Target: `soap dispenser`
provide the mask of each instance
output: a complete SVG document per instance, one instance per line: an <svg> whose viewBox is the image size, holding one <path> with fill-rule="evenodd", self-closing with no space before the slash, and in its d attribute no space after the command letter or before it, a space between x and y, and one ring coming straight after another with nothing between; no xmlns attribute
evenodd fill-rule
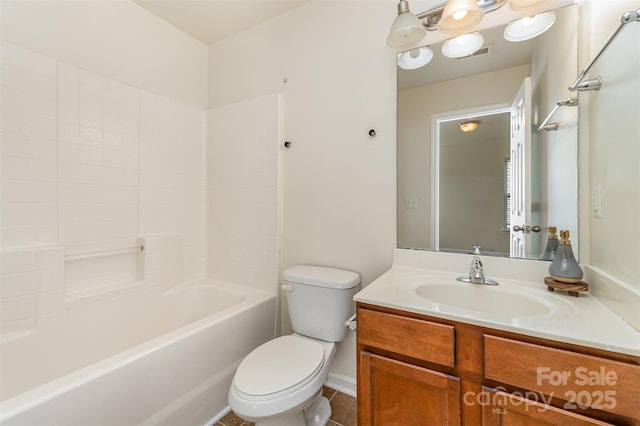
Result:
<svg viewBox="0 0 640 426"><path fill-rule="evenodd" d="M548 229L548 236L546 246L542 253L539 257L540 260L547 260L551 261L553 260L558 249L559 242L558 237L556 233L558 229L554 226L550 226Z"/></svg>
<svg viewBox="0 0 640 426"><path fill-rule="evenodd" d="M560 238L557 251L549 268L549 273L554 280L564 283L577 283L581 280L583 273L574 256L569 238L569 230L560 230Z"/></svg>

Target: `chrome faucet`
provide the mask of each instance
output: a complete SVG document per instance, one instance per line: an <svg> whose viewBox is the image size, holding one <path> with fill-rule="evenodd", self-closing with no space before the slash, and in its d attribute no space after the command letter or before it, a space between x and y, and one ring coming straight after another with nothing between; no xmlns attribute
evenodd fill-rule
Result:
<svg viewBox="0 0 640 426"><path fill-rule="evenodd" d="M478 256L473 256L469 272L469 282L479 284L485 284L485 276L482 263Z"/></svg>
<svg viewBox="0 0 640 426"><path fill-rule="evenodd" d="M458 281L476 284L487 285L499 285L496 281L490 278L485 277L485 275L482 262L479 256L475 255L479 250L479 246L474 246L474 255L472 258L470 267L468 275L464 275L457 277Z"/></svg>

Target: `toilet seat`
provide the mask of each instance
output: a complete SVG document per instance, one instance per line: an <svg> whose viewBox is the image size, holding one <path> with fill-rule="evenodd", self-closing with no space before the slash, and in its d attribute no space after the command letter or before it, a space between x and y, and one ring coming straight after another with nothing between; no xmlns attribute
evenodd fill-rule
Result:
<svg viewBox="0 0 640 426"><path fill-rule="evenodd" d="M324 364L324 349L320 343L307 339L291 335L287 335L272 340L260 346L253 351L242 361L237 370L234 379L234 387L242 397L251 400L261 400L277 398L293 392L307 384L317 376Z"/></svg>

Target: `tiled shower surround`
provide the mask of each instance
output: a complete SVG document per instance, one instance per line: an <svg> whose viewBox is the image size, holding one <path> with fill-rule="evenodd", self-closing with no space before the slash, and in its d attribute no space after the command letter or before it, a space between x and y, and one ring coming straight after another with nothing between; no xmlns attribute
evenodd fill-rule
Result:
<svg viewBox="0 0 640 426"><path fill-rule="evenodd" d="M1 205L0 228L2 327L3 333L31 328L66 315L69 307L83 297L141 285L167 284L166 276L175 284L204 277L232 280L233 274L243 272L241 282L274 291L277 287L279 259L278 220L278 120L280 97L273 95L209 111L89 72L3 41L0 54L2 93L0 156ZM74 256L132 248L155 240L180 259L170 262L173 269L157 273L168 264L150 247L142 253L131 252L71 261Z"/></svg>

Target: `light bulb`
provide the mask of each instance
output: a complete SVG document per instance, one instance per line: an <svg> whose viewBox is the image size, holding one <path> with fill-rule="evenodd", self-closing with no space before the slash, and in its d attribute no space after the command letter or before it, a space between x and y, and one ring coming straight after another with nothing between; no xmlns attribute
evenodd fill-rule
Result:
<svg viewBox="0 0 640 426"><path fill-rule="evenodd" d="M442 50L443 55L450 58L459 58L473 54L477 50L482 47L484 42L481 34L477 32L466 34L447 40L443 43Z"/></svg>
<svg viewBox="0 0 640 426"><path fill-rule="evenodd" d="M465 10L461 10L463 11L459 11L452 14L452 17L456 20L460 20L464 18L467 15L467 11Z"/></svg>
<svg viewBox="0 0 640 426"><path fill-rule="evenodd" d="M554 24L556 16L554 11L531 15L526 17L509 23L505 29L504 34L505 39L509 41L517 42L531 39L543 33L547 30Z"/></svg>
<svg viewBox="0 0 640 426"><path fill-rule="evenodd" d="M459 36L454 39L458 45L465 45L469 40L470 36L469 34L466 34Z"/></svg>
<svg viewBox="0 0 640 426"><path fill-rule="evenodd" d="M400 68L407 70L411 70L419 68L429 63L433 58L433 51L427 45L422 47L399 53L397 57L397 63Z"/></svg>

